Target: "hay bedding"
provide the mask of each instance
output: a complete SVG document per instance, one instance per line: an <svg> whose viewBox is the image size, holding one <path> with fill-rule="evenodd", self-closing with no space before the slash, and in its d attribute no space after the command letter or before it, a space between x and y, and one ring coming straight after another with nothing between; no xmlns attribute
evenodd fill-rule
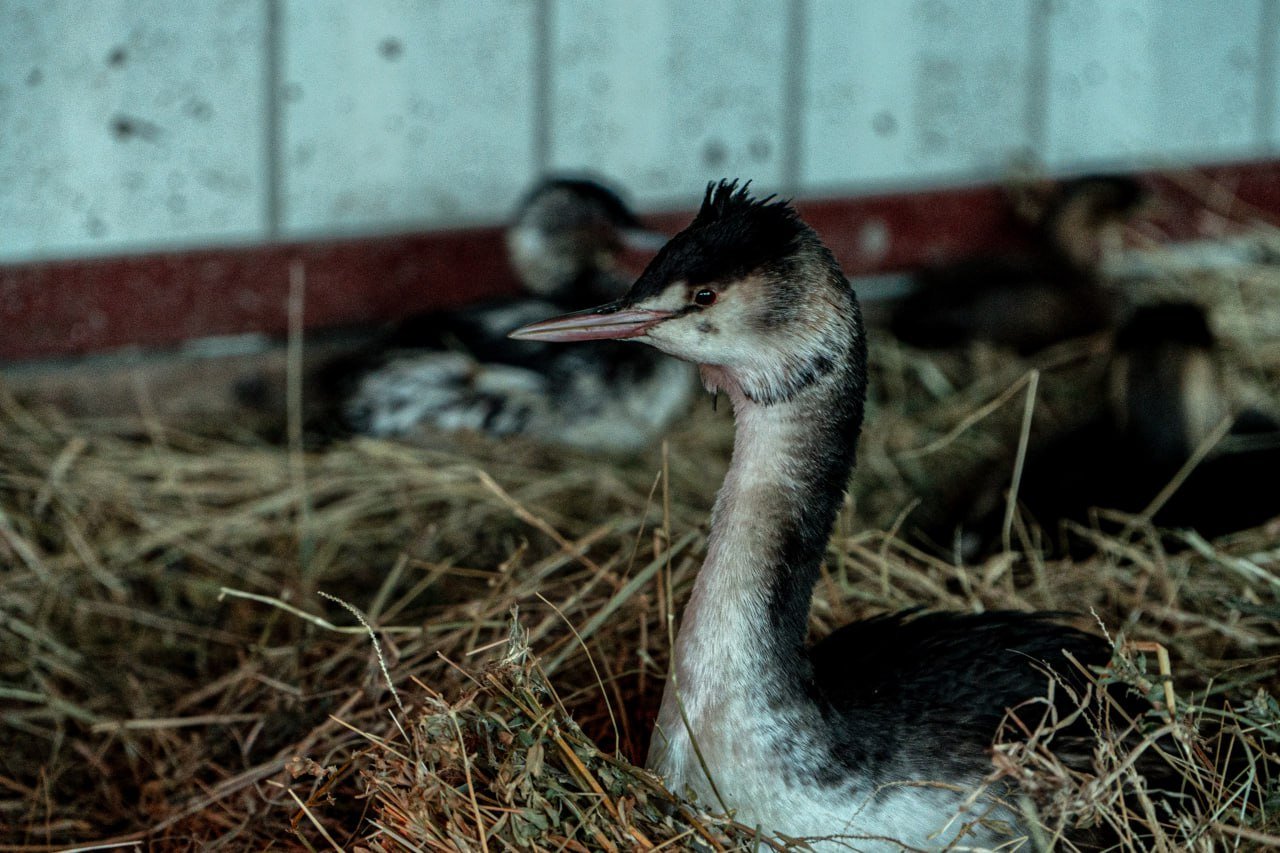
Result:
<svg viewBox="0 0 1280 853"><path fill-rule="evenodd" d="M701 559L709 502L724 472L731 441L730 416L701 404L662 450L611 463L524 444L431 436L429 449L360 440L303 456L225 427L69 420L3 398L0 422L0 849L32 850L137 839L154 848L443 850L760 849L786 846L680 804L631 762L643 756L667 663L672 602L682 602ZM984 351L928 359L878 339L872 405L849 506L839 521L812 620L817 635L858 617L901 607L1070 609L1125 640L1114 673L1166 704L1156 645L1137 651L1129 640L1157 643L1170 654L1176 723L1159 711L1139 725L1178 734L1173 762L1211 807L1191 816L1148 812L1126 760L1134 750L1118 730L1100 733L1093 775L1072 771L1056 760L1047 728L1027 746L1001 745L992 769L1017 778L1044 826L1037 844L1065 849L1064 827L1146 821L1166 850L1209 844L1242 849L1280 844L1272 765L1280 751L1280 550L1276 528L1262 528L1212 543L1185 534L1172 542L1139 522L1124 539L1100 537L1097 557L1048 562L1034 551L1034 530L1015 526L1012 551L965 567L892 535L918 498L945 506L950 485L1009 463L1021 429L1029 368L1038 368L1035 424L1068 422L1098 377L1098 342L1071 345L1027 363ZM1195 285L1217 303L1214 319L1241 371L1243 392L1274 399L1280 368L1280 328L1258 307L1280 305L1280 274L1261 268ZM1230 748L1249 770L1224 784L1207 769L1214 760L1190 733L1197 723L1231 730Z"/></svg>

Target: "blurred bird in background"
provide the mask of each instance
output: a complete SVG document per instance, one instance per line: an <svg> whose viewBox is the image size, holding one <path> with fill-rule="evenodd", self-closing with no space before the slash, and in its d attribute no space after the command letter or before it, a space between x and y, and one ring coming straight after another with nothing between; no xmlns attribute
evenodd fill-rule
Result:
<svg viewBox="0 0 1280 853"><path fill-rule="evenodd" d="M506 234L507 255L522 285L523 294L455 310L406 317L361 350L323 365L307 382L313 407L307 419L310 434L330 437L355 434L386 438L419 439L433 431L472 431L494 437L520 435L545 442L605 452L635 450L650 444L692 399L693 380L690 368L624 342L601 341L577 349L506 338L511 328L556 313L564 313L618 297L631 282L618 263L626 251L654 252L666 238L645 228L617 193L593 179L553 176L538 183L523 199Z"/></svg>
<svg viewBox="0 0 1280 853"><path fill-rule="evenodd" d="M1159 527L1193 529L1208 539L1254 526L1280 514L1280 496L1266 485L1280 476L1280 423L1256 408L1241 408L1234 399L1204 309L1190 303L1166 302L1141 306L1113 333L1105 379L1106 392L1095 413L1075 426L1041 437L1029 450L1016 495L1019 504L1049 535L1043 546L1052 553L1083 554L1092 548L1087 541L1069 534L1063 523L1118 530L1122 522L1103 524L1096 511L1113 510L1128 516L1146 515ZM973 559L1000 549L1008 468L981 479L958 502L948 530L934 534L942 541L958 530L961 555Z"/></svg>
<svg viewBox="0 0 1280 853"><path fill-rule="evenodd" d="M1031 223L1031 245L1024 251L971 257L954 263L922 270L916 275L913 290L893 311L889 329L902 342L925 349L953 347L978 340L1012 348L1025 356L1057 342L1101 331L1114 321L1115 295L1103 285L1098 269L1107 246L1114 242L1117 232L1143 205L1148 194L1139 182L1126 176L1089 176L1054 184L1045 189L1020 191L1014 201L1016 211Z"/></svg>

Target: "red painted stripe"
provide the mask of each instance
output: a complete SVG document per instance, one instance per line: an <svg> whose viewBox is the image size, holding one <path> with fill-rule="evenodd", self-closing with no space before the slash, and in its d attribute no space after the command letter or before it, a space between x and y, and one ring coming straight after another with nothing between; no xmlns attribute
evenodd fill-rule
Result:
<svg viewBox="0 0 1280 853"><path fill-rule="evenodd" d="M487 228L390 237L150 254L146 255L0 266L0 360L83 354L126 346L161 347L204 336L257 332L278 335L285 333L289 264L301 259L307 272L306 325L311 328L372 323L512 292L517 287L505 260L499 229ZM1022 236L999 186L986 186L907 194L797 202L803 214L825 238L850 276L909 269L982 251L996 251L1018 245ZM1271 161L1147 175L1161 203L1144 230L1157 238L1178 240L1221 233L1232 225L1260 218L1280 222L1280 162ZM689 221L688 211L648 217L653 226L675 232Z"/></svg>
<svg viewBox="0 0 1280 853"><path fill-rule="evenodd" d="M409 236L205 250L98 259L58 261L0 268L0 360L79 354L127 346L162 347L199 337L256 332L279 335L286 333L290 263L301 260L306 271L305 324L311 328L375 323L419 311L453 306L511 291L516 285L503 253L499 229L477 229Z"/></svg>

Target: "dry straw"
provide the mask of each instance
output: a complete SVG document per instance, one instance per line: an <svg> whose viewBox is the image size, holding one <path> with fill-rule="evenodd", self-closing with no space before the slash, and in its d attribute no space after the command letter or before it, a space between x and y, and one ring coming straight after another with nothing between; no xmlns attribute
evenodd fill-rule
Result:
<svg viewBox="0 0 1280 853"><path fill-rule="evenodd" d="M141 840L157 847L415 850L755 850L786 846L678 801L632 762L642 756L668 665L670 626L702 558L708 509L732 444L728 413L700 406L671 438L670 449L610 463L545 448L434 436L426 448L358 440L313 453L270 446L230 427L72 420L3 397L0 414L0 850L37 850ZM1025 362L977 349L958 357L927 357L874 340L873 403L849 505L839 519L812 619L815 636L851 619L902 607L1067 609L1118 637L1116 666L1098 678L1136 684L1156 706L1144 720L1110 714L1094 690L1085 712L1100 723L1083 761L1067 761L1054 734L1060 722L1022 708L993 754L992 775L1036 822L1035 846L1068 850L1080 828L1108 832L1123 849L1248 849L1280 844L1274 771L1280 748L1280 549L1274 527L1209 542L1190 534L1160 537L1145 518L1123 519L1118 537L1081 527L1098 552L1075 562L1043 553L1033 524L1011 515L1008 550L968 565L902 539L908 510L945 506L956 485L997 472L1008 487L1022 444L1069 418L1097 394L1099 342L1065 347ZM1164 276L1157 287L1212 303L1245 393L1274 401L1280 372L1280 271L1263 264L1192 281ZM1170 811L1141 772L1154 758L1187 797Z"/></svg>

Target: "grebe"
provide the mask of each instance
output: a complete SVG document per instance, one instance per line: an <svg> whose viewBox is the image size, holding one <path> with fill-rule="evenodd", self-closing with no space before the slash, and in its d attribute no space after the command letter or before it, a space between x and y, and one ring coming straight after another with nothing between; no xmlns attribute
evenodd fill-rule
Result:
<svg viewBox="0 0 1280 853"><path fill-rule="evenodd" d="M1202 308L1191 303L1170 302L1138 306L1114 334L1105 376L1106 392L1098 395L1097 410L1078 423L1031 442L1017 492L1018 503L1047 535L1039 544L1044 552L1086 556L1097 548L1094 540L1069 534L1062 522L1117 532L1125 523L1096 516L1097 509L1137 514L1148 508L1234 409L1217 355L1215 341ZM1209 538L1256 526L1280 514L1280 504L1267 484L1280 480L1280 424L1263 412L1249 408L1234 415L1228 433L1181 481L1178 487L1151 516L1158 527L1193 529ZM920 524L923 542L972 561L1001 550L1011 459L967 478L935 520Z"/></svg>
<svg viewBox="0 0 1280 853"><path fill-rule="evenodd" d="M1046 693L1045 663L1066 676L1075 671L1064 651L1086 665L1106 663L1111 653L1104 641L1035 613L893 614L854 623L807 648L806 636L813 589L854 461L866 390L866 348L858 301L829 250L786 202L753 198L735 183L711 184L695 220L665 246L624 297L601 307L525 326L511 335L529 342L635 340L698 365L706 388L731 400L737 427L731 465L715 502L705 560L686 606L648 760L673 791L693 794L706 808L731 810L739 821L771 833L818 839L820 849L899 850L901 844L933 848L952 844L995 846L1021 834L1020 817L993 797L984 797L957 819L966 799L993 770L988 750L1006 709Z"/></svg>
<svg viewBox="0 0 1280 853"><path fill-rule="evenodd" d="M1151 519L1161 527L1192 528L1209 538L1259 525L1280 513L1280 503L1268 485L1280 477L1280 425L1260 411L1246 410L1235 415L1216 353L1216 341L1201 307L1188 303L1159 303L1138 307L1115 334L1109 367L1107 404L1101 416L1050 441L1027 458L1021 498L1028 510L1043 526L1065 519L1088 525L1090 511L1096 507L1138 514L1150 505L1224 419L1232 418L1227 435L1187 476Z"/></svg>
<svg viewBox="0 0 1280 853"><path fill-rule="evenodd" d="M1089 176L1061 183L1035 213L1030 251L969 258L955 263L923 270L916 277L916 288L894 311L889 325L894 335L907 344L924 348L952 347L978 340L990 341L1029 354L1058 342L1100 331L1111 325L1115 312L1114 299L1099 280L1099 263L1115 232L1141 207L1147 195L1142 185L1124 176Z"/></svg>
<svg viewBox="0 0 1280 853"><path fill-rule="evenodd" d="M456 311L432 313L408 319L368 351L327 368L324 383L340 390L343 421L356 433L380 437L413 437L425 427L446 430L470 430L499 437L520 434L543 441L596 450L633 450L649 444L690 401L694 386L690 370L654 353L605 341L577 351L508 339L506 333L514 325L620 296L628 282L617 272L617 260L626 248L656 250L665 237L648 232L614 192L593 180L553 177L542 182L526 196L505 238L510 258L526 294Z"/></svg>
<svg viewBox="0 0 1280 853"><path fill-rule="evenodd" d="M631 282L618 271L618 262L626 249L655 253L666 242L667 236L647 229L617 193L593 178L560 176L543 179L524 196L505 239L509 259L527 293L556 302L595 302L619 297Z"/></svg>

